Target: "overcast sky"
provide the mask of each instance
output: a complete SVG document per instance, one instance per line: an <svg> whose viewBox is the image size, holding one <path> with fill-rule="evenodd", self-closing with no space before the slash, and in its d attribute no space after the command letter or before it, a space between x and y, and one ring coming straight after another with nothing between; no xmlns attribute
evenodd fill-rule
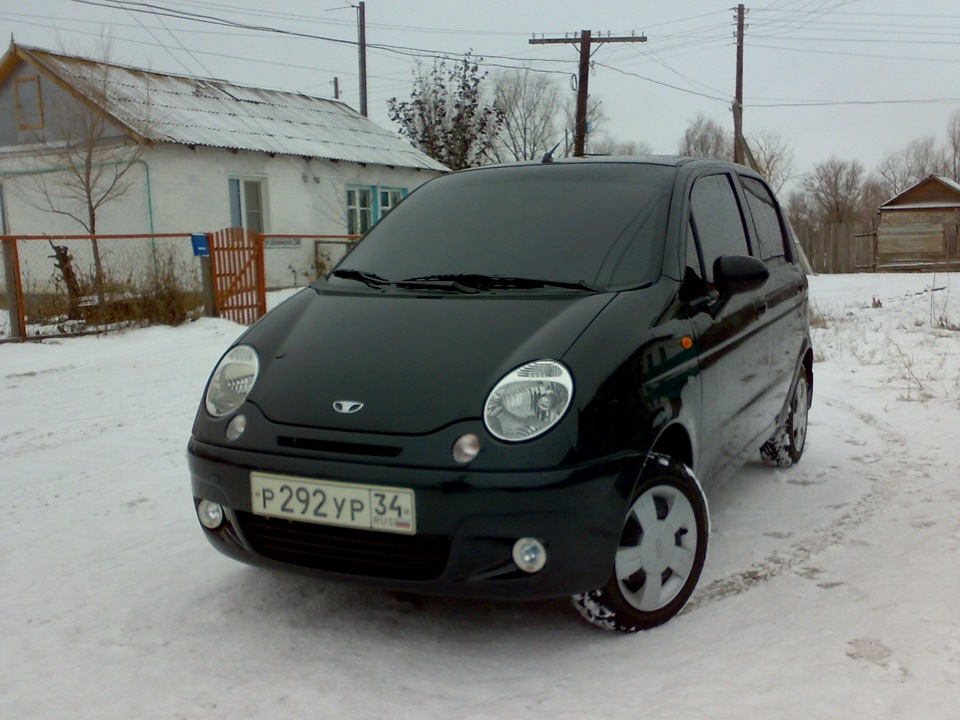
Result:
<svg viewBox="0 0 960 720"><path fill-rule="evenodd" d="M608 119L603 130L618 141L644 141L659 153L674 153L689 121L700 112L732 130L731 104L735 86L734 0L673 0L669 3L620 0L366 0L369 114L380 125L393 129L386 112L387 98L409 96L413 65L420 56L428 65L437 54L458 55L472 49L493 73L503 67L527 67L550 74L570 94L578 62L577 45L530 45L531 36L561 37L589 29L595 34L645 35L648 42L594 45L590 94L602 102ZM747 6L744 91L744 132L777 133L793 147L795 172L800 175L830 156L859 160L872 171L883 157L918 138L933 135L943 144L948 119L960 106L960 5L953 0L766 0ZM111 37L113 61L164 72L222 78L234 82L331 97L337 76L343 101L359 108L356 3L331 0L0 0L0 29L23 44L96 55L101 34Z"/></svg>

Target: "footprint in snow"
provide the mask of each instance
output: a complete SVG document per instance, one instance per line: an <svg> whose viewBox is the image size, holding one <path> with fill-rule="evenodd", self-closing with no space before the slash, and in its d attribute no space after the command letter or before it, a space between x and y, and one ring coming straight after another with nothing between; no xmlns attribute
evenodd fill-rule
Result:
<svg viewBox="0 0 960 720"><path fill-rule="evenodd" d="M856 638L848 642L847 656L856 661L862 661L882 670L882 681L905 682L911 675L909 670L893 659L893 651L881 641L875 638Z"/></svg>

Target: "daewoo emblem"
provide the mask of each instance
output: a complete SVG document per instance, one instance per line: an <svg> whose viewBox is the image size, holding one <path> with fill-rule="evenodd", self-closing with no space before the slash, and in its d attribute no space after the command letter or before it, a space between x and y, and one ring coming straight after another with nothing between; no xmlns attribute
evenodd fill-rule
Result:
<svg viewBox="0 0 960 720"><path fill-rule="evenodd" d="M339 401L335 401L333 404L335 411L342 414L353 414L359 412L364 407L364 403L356 401L343 400Z"/></svg>

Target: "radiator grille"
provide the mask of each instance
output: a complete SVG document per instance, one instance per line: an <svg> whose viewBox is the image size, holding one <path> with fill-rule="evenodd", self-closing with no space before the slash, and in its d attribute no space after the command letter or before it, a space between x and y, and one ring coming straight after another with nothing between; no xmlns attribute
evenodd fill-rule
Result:
<svg viewBox="0 0 960 720"><path fill-rule="evenodd" d="M445 568L449 552L449 542L446 537L430 536L410 536L320 525L263 517L244 512L237 512L241 530L255 551L267 558L314 569L370 577L389 579L426 581L439 578Z"/></svg>
<svg viewBox="0 0 960 720"><path fill-rule="evenodd" d="M398 457L401 453L401 447L385 446L312 439L284 436L277 436L277 443L281 447L307 450L317 452L327 452L364 455L379 457Z"/></svg>

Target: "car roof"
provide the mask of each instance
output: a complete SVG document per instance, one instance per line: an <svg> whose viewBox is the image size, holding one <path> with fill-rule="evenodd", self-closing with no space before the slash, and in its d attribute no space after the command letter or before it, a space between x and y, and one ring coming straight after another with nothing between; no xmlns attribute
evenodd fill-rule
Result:
<svg viewBox="0 0 960 720"><path fill-rule="evenodd" d="M483 166L472 168L465 172L505 168L563 165L579 165L590 164L594 165L613 164L651 165L680 168L691 170L699 168L733 170L745 175L760 178L759 174L745 166L717 159L674 155L618 156L593 156L553 158Z"/></svg>

